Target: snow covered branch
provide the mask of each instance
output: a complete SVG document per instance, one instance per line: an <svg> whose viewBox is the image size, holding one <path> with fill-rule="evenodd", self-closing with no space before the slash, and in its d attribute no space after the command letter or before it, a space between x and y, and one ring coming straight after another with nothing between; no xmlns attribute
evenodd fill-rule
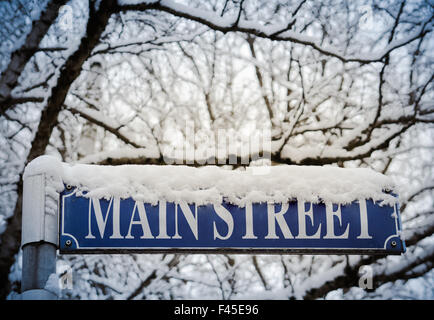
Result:
<svg viewBox="0 0 434 320"><path fill-rule="evenodd" d="M18 79L24 69L24 68L36 51L40 51L45 49L38 48L41 41L46 34L48 30L57 17L59 12L59 8L67 2L66 0L61 1L49 1L44 11L40 14L40 18L35 20L30 31L27 36L24 44L13 52L8 66L0 75L0 104L2 104L2 108L4 108L3 104L5 100L10 100L11 91L16 87ZM45 50L52 51L55 50L62 50L65 48L46 48Z"/></svg>
<svg viewBox="0 0 434 320"><path fill-rule="evenodd" d="M409 36L402 40L389 43L389 45L381 51L372 54L366 57L346 57L336 49L329 46L319 45L319 41L311 37L291 30L294 20L281 24L277 24L265 26L253 21L241 19L241 15L242 7L235 16L227 17L221 16L214 12L188 6L169 0L162 0L158 1L144 1L140 3L118 5L115 10L117 12L122 12L130 10L138 11L157 10L169 13L175 16L183 18L200 23L207 26L211 29L225 33L232 32L240 32L256 36L262 38L279 41L287 41L308 46L325 55L336 58L343 62L356 62L364 64L367 63L380 62L389 54L393 51L426 35L431 29L426 29L427 25L431 22L432 17L427 21L423 23L421 28Z"/></svg>

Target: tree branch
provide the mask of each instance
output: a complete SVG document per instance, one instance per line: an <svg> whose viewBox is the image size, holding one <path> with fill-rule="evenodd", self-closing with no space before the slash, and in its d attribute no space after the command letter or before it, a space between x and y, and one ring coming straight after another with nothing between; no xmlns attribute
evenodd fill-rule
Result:
<svg viewBox="0 0 434 320"><path fill-rule="evenodd" d="M39 45L49 28L56 19L59 12L59 8L67 2L66 0L52 0L48 2L46 9L41 14L41 18L33 22L32 29L26 38L23 46L12 53L10 61L7 67L0 75L0 105L11 96L11 91L16 87L19 78L27 63L36 51L40 51ZM46 48L50 50L54 48Z"/></svg>

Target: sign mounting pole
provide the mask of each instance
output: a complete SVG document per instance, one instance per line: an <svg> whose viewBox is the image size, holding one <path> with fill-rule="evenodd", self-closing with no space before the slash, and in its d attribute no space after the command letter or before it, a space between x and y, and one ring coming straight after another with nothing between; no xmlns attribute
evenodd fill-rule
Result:
<svg viewBox="0 0 434 320"><path fill-rule="evenodd" d="M53 200L57 202L57 199L50 199L50 194L46 192L47 180L45 174L38 174L24 178L23 196L22 239L22 267L21 298L24 300L54 300L58 299L57 293L46 289L46 285L50 275L56 273L56 253L58 245L58 217L57 210L47 210L47 203Z"/></svg>

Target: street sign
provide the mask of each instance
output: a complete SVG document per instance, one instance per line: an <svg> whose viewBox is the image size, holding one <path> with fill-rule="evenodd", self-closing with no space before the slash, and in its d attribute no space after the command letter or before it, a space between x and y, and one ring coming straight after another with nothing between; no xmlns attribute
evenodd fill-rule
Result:
<svg viewBox="0 0 434 320"><path fill-rule="evenodd" d="M312 203L295 200L285 203L248 203L243 207L232 204L224 200L220 203L201 205L190 204L182 201L178 203L162 201L155 204L145 203L131 198L123 199L113 197L109 199L89 198L76 192L75 187L68 187L60 195L60 224L59 247L61 253L171 252L198 253L266 253L347 254L400 254L405 251L405 245L400 236L401 229L398 204L386 205L367 199L356 200L349 204Z"/></svg>

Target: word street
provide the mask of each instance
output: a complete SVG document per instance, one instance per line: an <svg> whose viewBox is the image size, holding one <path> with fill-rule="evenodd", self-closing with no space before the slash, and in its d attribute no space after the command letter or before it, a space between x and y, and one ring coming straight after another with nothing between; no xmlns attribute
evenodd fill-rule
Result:
<svg viewBox="0 0 434 320"><path fill-rule="evenodd" d="M166 248L209 249L217 248L230 249L291 249L295 250L309 248L314 251L363 249L368 250L387 250L398 253L404 249L399 237L399 223L395 206L382 206L368 199L359 200L347 205L293 201L285 203L248 203L242 207L224 201L219 204L196 205L181 201L177 203L161 201L156 205L133 200L113 197L108 200L78 196L73 192L62 194L61 209L61 229L60 246L62 251L109 249L127 250L132 249L162 249Z"/></svg>

